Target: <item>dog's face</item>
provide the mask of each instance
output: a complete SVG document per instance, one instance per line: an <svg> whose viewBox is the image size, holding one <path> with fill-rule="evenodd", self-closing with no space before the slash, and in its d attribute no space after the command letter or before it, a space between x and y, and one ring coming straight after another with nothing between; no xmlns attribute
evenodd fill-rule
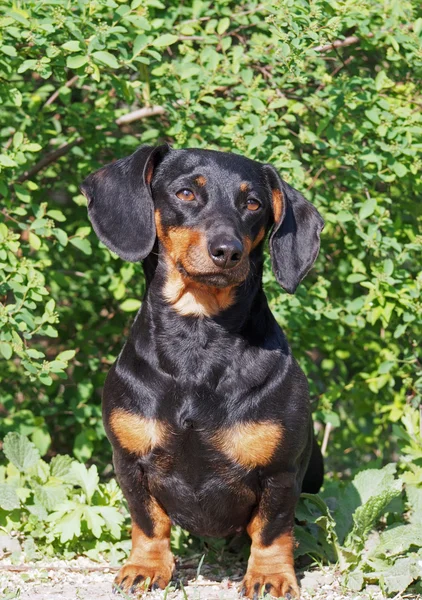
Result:
<svg viewBox="0 0 422 600"><path fill-rule="evenodd" d="M246 280L254 254L259 253L266 233L271 229L270 248L273 269L278 282L292 294L315 260L319 249L319 235L324 223L315 208L282 180L271 165L264 165L235 154L193 149L173 150L166 145L156 148L142 147L129 157L119 160L89 176L82 185L82 190L88 199L89 214L95 230L101 240L124 259L134 261L143 260L151 251L157 239L170 271L175 270L183 279L199 286L211 286L215 288L232 288Z"/></svg>
<svg viewBox="0 0 422 600"><path fill-rule="evenodd" d="M192 150L181 150L168 153L155 171L151 184L152 196L154 204L156 231L164 252L183 277L201 284L222 288L239 284L246 279L250 266L250 254L263 240L272 216L271 200L262 166L241 156L210 151Z"/></svg>

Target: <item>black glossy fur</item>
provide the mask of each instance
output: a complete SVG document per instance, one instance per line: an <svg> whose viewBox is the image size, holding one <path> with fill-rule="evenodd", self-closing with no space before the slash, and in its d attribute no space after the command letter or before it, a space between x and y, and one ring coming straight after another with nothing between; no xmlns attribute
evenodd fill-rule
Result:
<svg viewBox="0 0 422 600"><path fill-rule="evenodd" d="M294 359L286 339L269 308L262 286L263 248L266 239L257 238L264 228L269 237L272 266L279 284L292 294L318 255L322 219L313 206L280 178L274 168L233 154L192 149L174 150L162 145L155 149L147 146L88 177L82 188L89 201L89 214L99 238L124 259L143 262L148 285L146 295L123 350L110 371L104 388L103 407L105 428L113 447L116 473L129 504L133 520L151 539L154 535L154 519L145 507L152 496L175 523L195 534L220 537L244 530L265 494L263 545L271 545L277 536L292 528L295 506L301 491L317 493L323 478L322 456L314 438L307 380ZM245 240L259 241L234 269L204 268L205 259L194 249L189 264L196 267L191 274L182 263L171 266L191 282L217 291L235 285L232 305L211 316L182 316L162 293L170 276L165 243L157 237L154 212L163 232L179 230L199 231L209 245L214 240L237 240L245 246ZM237 463L210 442L211 433L240 423L278 423L284 433L268 464L251 469ZM143 456L125 450L109 425L111 412L117 408L165 424L171 433L165 441ZM274 191L282 196L280 219L275 221ZM175 195L181 190L191 190L195 200L187 202ZM260 202L258 210L248 210L251 198Z"/></svg>

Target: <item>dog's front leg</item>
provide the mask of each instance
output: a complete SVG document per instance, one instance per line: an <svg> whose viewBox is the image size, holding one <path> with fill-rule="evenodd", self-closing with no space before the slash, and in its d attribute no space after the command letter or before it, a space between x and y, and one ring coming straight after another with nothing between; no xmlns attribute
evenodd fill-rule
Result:
<svg viewBox="0 0 422 600"><path fill-rule="evenodd" d="M294 569L294 558L293 554L294 546L293 532L295 507L300 493L296 477L291 473L286 473L266 480L260 502L247 527L248 533L252 540L251 551L246 574L243 581L242 588L243 594L251 598L258 598L262 590L276 597L292 597L299 598L300 594Z"/></svg>
<svg viewBox="0 0 422 600"><path fill-rule="evenodd" d="M128 560L118 573L115 579L115 584L124 591L135 592L137 586L154 589L164 589L170 581L173 574L175 563L170 546L171 520L149 491L141 471L132 463L125 464L125 460L117 459L115 453L114 460L118 479L128 503L132 520L132 548Z"/></svg>

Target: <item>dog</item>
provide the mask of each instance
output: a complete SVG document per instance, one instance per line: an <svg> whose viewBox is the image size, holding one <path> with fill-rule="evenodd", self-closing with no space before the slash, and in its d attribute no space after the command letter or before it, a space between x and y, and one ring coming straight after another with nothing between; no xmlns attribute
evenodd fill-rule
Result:
<svg viewBox="0 0 422 600"><path fill-rule="evenodd" d="M313 432L307 380L292 355L284 335L271 312L262 287L263 249L267 233L273 274L283 289L292 294L318 257L323 220L312 204L280 178L275 168L232 153L195 149L174 150L166 144L155 147L145 146L88 176L81 188L87 199L90 220L100 240L125 261L143 261L147 290L125 346L107 376L103 393L103 414L106 433L112 445L115 472L129 506L132 522L132 549L127 563L121 568L114 582L126 592L135 592L138 585L164 589L171 580L175 565L169 542L172 522L199 536L224 537L246 530L251 539L251 552L241 591L248 597L257 597L261 590L275 596L300 597L294 569L294 513L301 491L317 493L323 481L323 460Z"/></svg>

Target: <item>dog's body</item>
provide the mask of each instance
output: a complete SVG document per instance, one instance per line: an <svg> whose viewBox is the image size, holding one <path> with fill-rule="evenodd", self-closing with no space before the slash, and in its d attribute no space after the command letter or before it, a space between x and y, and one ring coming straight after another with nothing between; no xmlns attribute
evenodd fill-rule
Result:
<svg viewBox="0 0 422 600"><path fill-rule="evenodd" d="M272 228L270 243L273 269L280 284L292 293L317 257L322 221L314 208L276 175L274 169L235 155L195 150L172 150L163 145L155 149L146 147L90 176L82 187L89 201L90 216L97 234L109 247L127 260L143 260L147 283L147 293L128 340L108 376L104 389L103 406L105 428L113 446L115 469L130 508L133 523L131 556L117 577L118 584L128 591L149 577L152 586L166 587L174 568L169 539L172 522L198 535L223 537L246 529L253 541L243 590L251 597L263 587L276 596L299 593L293 566L293 527L295 506L301 491L317 492L322 482L322 457L314 439L306 378L292 356L287 341L271 313L262 289L263 245L266 232Z"/></svg>

